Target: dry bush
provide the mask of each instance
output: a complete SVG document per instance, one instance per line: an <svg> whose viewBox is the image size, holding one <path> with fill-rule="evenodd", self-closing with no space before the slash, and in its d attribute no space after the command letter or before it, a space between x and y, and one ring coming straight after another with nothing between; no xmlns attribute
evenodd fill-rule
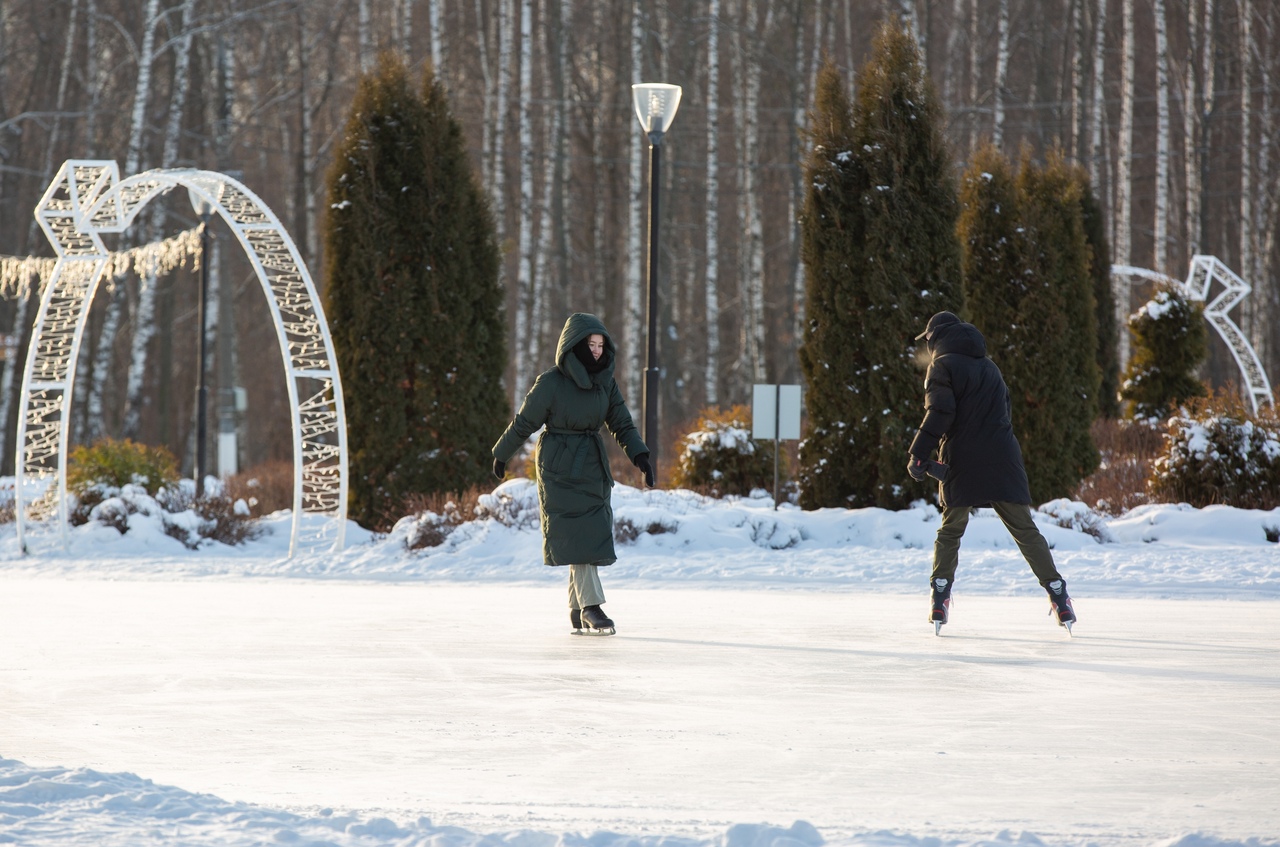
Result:
<svg viewBox="0 0 1280 847"><path fill-rule="evenodd" d="M252 517L260 517L280 510L293 508L294 474L292 461L272 460L256 466L226 479L225 493L232 503L242 498L250 508Z"/></svg>
<svg viewBox="0 0 1280 847"><path fill-rule="evenodd" d="M1110 515L1120 515L1137 506L1151 502L1147 482L1151 475L1155 459L1164 452L1164 439L1161 431L1143 423L1125 420L1098 419L1094 422L1091 431L1101 459L1098 470L1081 482L1072 495L1072 499L1083 502L1097 512Z"/></svg>
<svg viewBox="0 0 1280 847"><path fill-rule="evenodd" d="M415 516L416 522L406 540L406 545L410 550L439 546L457 526L475 520L478 516L478 499L490 489L475 485L462 492L440 492L411 494L403 498L398 517L384 516L383 523L389 526L394 525L400 516Z"/></svg>

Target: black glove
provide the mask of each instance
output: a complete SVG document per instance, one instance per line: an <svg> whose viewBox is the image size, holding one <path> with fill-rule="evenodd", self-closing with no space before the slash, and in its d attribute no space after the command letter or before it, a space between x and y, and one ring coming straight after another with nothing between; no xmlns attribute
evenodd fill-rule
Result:
<svg viewBox="0 0 1280 847"><path fill-rule="evenodd" d="M505 480L506 463L495 458L493 464L492 472L499 481Z"/></svg>
<svg viewBox="0 0 1280 847"><path fill-rule="evenodd" d="M632 460L634 465L642 472L647 487L653 488L656 482L654 469L649 459L649 452L639 454Z"/></svg>
<svg viewBox="0 0 1280 847"><path fill-rule="evenodd" d="M925 481L929 464L924 461L913 456L909 458L908 467L908 471L912 479L916 481Z"/></svg>

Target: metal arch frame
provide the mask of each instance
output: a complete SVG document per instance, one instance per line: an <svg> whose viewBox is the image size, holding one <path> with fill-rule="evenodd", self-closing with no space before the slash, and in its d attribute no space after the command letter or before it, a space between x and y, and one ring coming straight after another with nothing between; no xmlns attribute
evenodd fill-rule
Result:
<svg viewBox="0 0 1280 847"><path fill-rule="evenodd" d="M1206 303L1203 314L1225 343L1235 360L1248 389L1253 410L1256 414L1260 405L1273 403L1272 388L1262 363L1244 334L1228 313L1251 292L1251 287L1214 255L1196 254L1192 259L1188 276L1184 282L1153 270L1123 265L1111 265L1111 275L1136 277L1172 286L1188 299ZM1210 302L1208 298L1214 281L1221 284L1224 290Z"/></svg>
<svg viewBox="0 0 1280 847"><path fill-rule="evenodd" d="M125 231L148 201L179 186L211 205L235 235L259 277L277 333L285 371L291 413L294 460L294 495L289 556L305 541L316 548L332 538L331 550L343 547L348 495L348 454L343 393L329 330L312 280L289 234L265 203L240 182L222 173L191 169L152 170L121 180L117 163L110 160L66 160L36 207L35 217L56 251L56 267L44 290L28 350L23 379L15 461L15 516L19 548L25 551L24 520L28 508L36 518L57 514L63 544L67 541L66 463L69 438L68 418L77 362L89 308L110 256L99 234Z"/></svg>

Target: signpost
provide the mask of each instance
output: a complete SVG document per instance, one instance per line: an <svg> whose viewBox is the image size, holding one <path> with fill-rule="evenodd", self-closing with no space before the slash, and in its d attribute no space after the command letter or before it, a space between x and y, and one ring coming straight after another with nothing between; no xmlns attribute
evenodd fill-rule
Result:
<svg viewBox="0 0 1280 847"><path fill-rule="evenodd" d="M773 493L774 509L777 509L779 494L779 457L781 440L799 440L801 433L801 385L754 384L753 389L752 412L752 440L764 440L773 439L775 443L774 460L774 488Z"/></svg>

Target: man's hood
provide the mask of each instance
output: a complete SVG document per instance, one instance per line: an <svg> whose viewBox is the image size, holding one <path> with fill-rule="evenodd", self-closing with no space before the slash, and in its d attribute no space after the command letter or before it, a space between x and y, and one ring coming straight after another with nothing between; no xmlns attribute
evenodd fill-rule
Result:
<svg viewBox="0 0 1280 847"><path fill-rule="evenodd" d="M612 378L616 361L616 347L603 323L597 316L587 313L573 313L567 319L561 334L557 348L556 359L556 367L583 389L591 388L594 383L607 383L608 379ZM603 368L596 374L589 374L584 366L573 353L574 346L592 334L601 334L605 341L605 350L602 356Z"/></svg>

